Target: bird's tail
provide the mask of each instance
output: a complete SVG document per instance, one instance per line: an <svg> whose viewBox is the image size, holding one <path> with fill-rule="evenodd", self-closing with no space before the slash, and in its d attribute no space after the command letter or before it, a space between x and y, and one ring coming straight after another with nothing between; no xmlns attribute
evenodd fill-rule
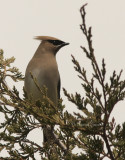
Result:
<svg viewBox="0 0 125 160"><path fill-rule="evenodd" d="M53 127L49 125L47 125L43 127L43 144L48 143L50 143L48 144L52 143L53 138L52 137L53 133L52 135L53 131Z"/></svg>
<svg viewBox="0 0 125 160"><path fill-rule="evenodd" d="M53 135L53 130L54 130L52 126L48 125L47 125L43 127L43 144L45 147L46 145L48 149L49 146L49 149L46 154L46 155L48 158L49 159L53 158L52 157L52 154L55 158L56 156L58 160L57 148L56 150L55 141Z"/></svg>

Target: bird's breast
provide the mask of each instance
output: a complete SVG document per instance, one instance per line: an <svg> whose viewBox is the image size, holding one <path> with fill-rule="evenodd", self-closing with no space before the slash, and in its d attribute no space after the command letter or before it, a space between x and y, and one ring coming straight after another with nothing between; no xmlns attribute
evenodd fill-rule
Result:
<svg viewBox="0 0 125 160"><path fill-rule="evenodd" d="M39 86L42 87L44 85L48 88L50 88L50 85L52 89L52 86L58 85L59 77L58 67L56 61L57 60L50 58L52 59L37 59L33 58L30 62L28 66L26 71L26 75L25 79L27 79L27 81L25 81L30 83L26 84L30 86L34 85L33 82L34 84L32 77L29 75L32 74Z"/></svg>
<svg viewBox="0 0 125 160"><path fill-rule="evenodd" d="M54 80L58 79L59 75L58 68L56 64L54 63L55 64L48 63L50 64L46 63L42 63L44 64L39 65L36 67L35 67L32 69L31 70L32 73L36 79L42 79L40 80L49 79L56 79Z"/></svg>

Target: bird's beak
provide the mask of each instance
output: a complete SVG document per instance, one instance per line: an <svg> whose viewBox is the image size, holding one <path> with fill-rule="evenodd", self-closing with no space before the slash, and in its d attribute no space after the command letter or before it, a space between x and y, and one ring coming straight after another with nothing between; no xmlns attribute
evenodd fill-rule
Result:
<svg viewBox="0 0 125 160"><path fill-rule="evenodd" d="M62 47L70 44L65 42L60 46Z"/></svg>

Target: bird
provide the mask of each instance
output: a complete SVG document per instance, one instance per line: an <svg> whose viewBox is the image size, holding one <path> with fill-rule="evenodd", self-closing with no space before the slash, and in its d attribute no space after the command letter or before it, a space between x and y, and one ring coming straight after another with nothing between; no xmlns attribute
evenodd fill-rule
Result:
<svg viewBox="0 0 125 160"><path fill-rule="evenodd" d="M70 44L56 38L48 36L36 36L35 38L36 40L40 40L41 42L39 46L29 63L26 69L25 75L24 88L24 89L26 92L29 99L32 95L32 99L34 102L38 100L41 100L41 95L40 91L36 85L33 79L34 78L35 78L37 83L41 90L42 89L44 85L47 89L47 95L51 101L52 101L55 106L58 106L58 99L60 99L60 89L61 85L60 80L60 76L56 59L56 55L59 50L63 47ZM47 128L45 127L43 131L43 138L44 142L47 142ZM31 75L32 73L33 77L32 79Z"/></svg>

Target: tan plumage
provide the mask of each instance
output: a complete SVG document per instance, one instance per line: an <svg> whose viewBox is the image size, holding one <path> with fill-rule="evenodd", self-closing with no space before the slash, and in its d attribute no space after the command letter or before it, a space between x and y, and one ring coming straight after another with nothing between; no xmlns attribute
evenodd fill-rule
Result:
<svg viewBox="0 0 125 160"><path fill-rule="evenodd" d="M38 36L34 39L40 40L42 41L39 46L30 62L29 63L26 70L25 77L25 81L24 86L26 92L27 92L29 99L31 95L32 97L34 102L38 100L41 100L41 94L37 87L36 86L32 78L31 77L31 73L36 80L41 90L44 84L47 88L48 89L47 92L48 97L49 97L57 107L58 103L58 98L60 98L60 77L56 60L55 56L58 50L64 46L69 44L67 43L66 43L56 38L47 36Z"/></svg>

